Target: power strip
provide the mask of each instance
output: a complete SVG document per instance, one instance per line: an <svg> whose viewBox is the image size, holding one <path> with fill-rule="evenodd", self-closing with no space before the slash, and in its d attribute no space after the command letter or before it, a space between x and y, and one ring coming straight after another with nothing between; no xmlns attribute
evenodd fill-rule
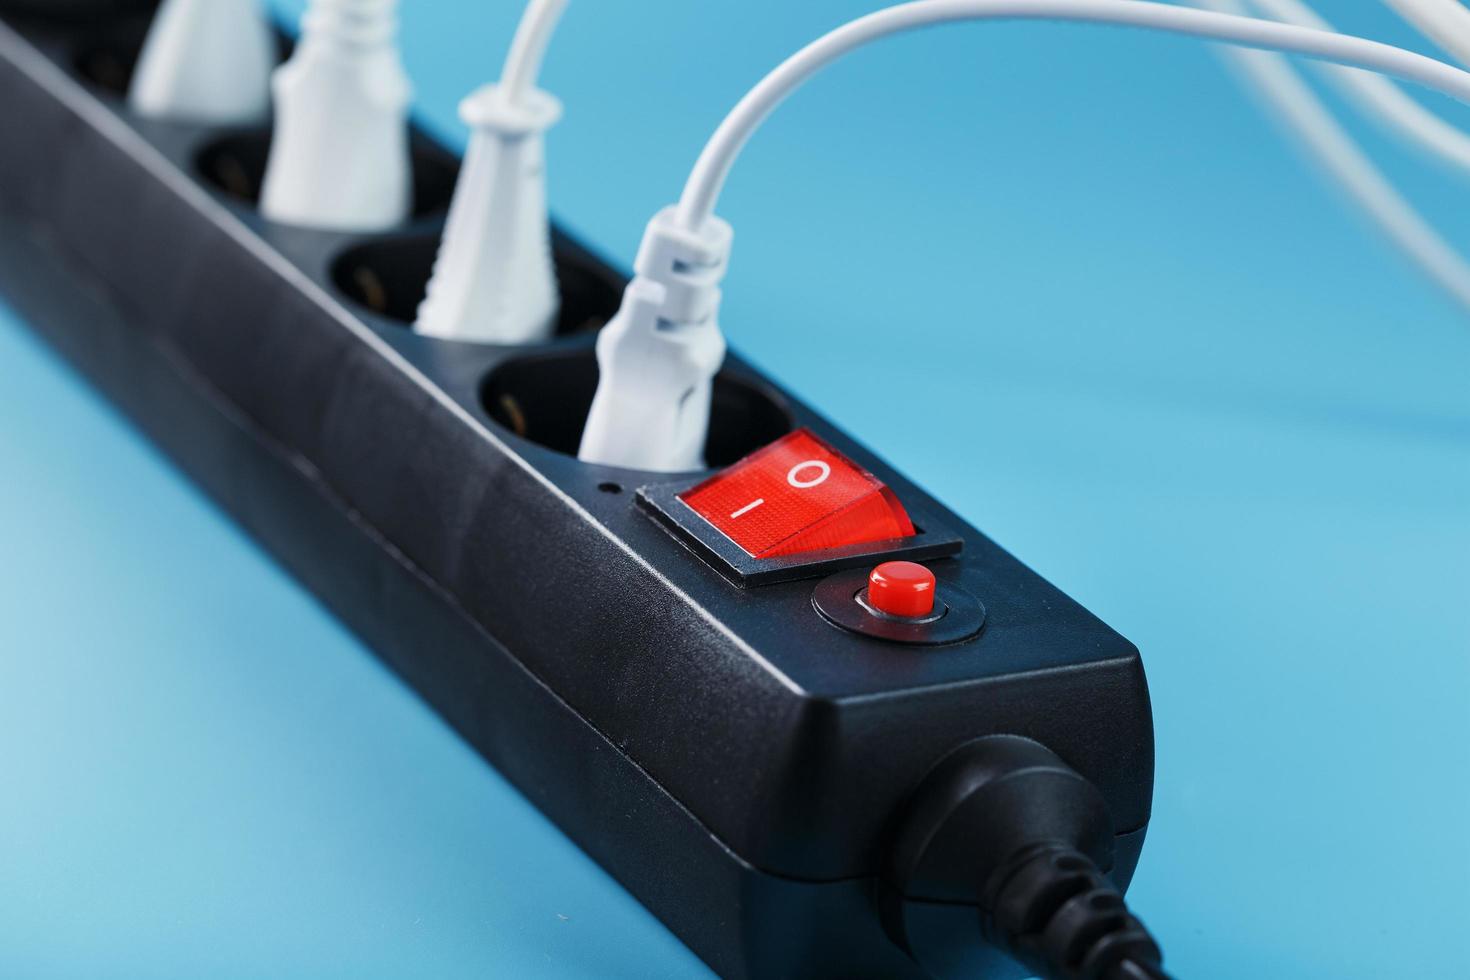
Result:
<svg viewBox="0 0 1470 980"><path fill-rule="evenodd" d="M254 209L269 133L152 122L130 114L121 95L147 16L124 12L74 21L13 13L0 29L0 289L31 324L90 377L511 781L723 976L1022 976L997 949L947 954L923 937L976 917L976 907L940 894L893 890L893 841L917 791L946 756L986 735L1020 735L1043 744L1100 791L1114 834L1098 846L1113 884L1127 887L1147 829L1153 777L1152 721L1142 665L1135 647L821 416L734 356L716 380L706 473L657 474L581 462L574 455L597 379L595 332L617 309L625 277L562 232L553 234L563 305L558 335L546 343L508 348L432 339L407 329L428 278L457 159L420 134L415 138L417 217L391 234L353 235L277 226ZM721 469L795 431L814 441L823 462L871 475L912 518L915 536L755 559L687 502ZM868 569L894 558L922 559L937 576L941 619L889 617L862 604ZM792 474L792 488L814 480L821 466Z"/></svg>

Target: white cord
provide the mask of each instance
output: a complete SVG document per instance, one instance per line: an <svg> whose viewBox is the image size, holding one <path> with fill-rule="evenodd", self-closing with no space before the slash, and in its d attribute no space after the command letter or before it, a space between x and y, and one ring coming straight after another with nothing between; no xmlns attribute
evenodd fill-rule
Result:
<svg viewBox="0 0 1470 980"><path fill-rule="evenodd" d="M1419 268L1463 306L1470 310L1470 266L1454 247L1447 243L1380 171L1283 57L1263 52L1227 49L1226 56L1235 63L1322 167L1367 214L1380 229ZM1243 8L1234 0L1194 0L1201 5L1222 12L1240 12ZM1264 8L1275 0L1251 0Z"/></svg>
<svg viewBox="0 0 1470 980"><path fill-rule="evenodd" d="M1457 0L1385 0L1386 4L1392 8L1404 19L1446 52L1464 64L1470 65L1470 11Z"/></svg>
<svg viewBox="0 0 1470 980"><path fill-rule="evenodd" d="M504 95L508 101L517 102L536 84L550 39L567 5L570 0L532 0L524 12L505 62L500 83Z"/></svg>
<svg viewBox="0 0 1470 980"><path fill-rule="evenodd" d="M752 134L779 104L826 65L857 48L893 34L947 22L988 19L1055 20L1131 26L1310 56L1368 69L1412 81L1470 104L1470 73L1431 58L1376 41L1253 18L1139 0L918 0L866 15L836 29L794 54L759 82L729 113L702 151L679 200L676 223L685 230L697 229L713 212L714 206L735 159Z"/></svg>
<svg viewBox="0 0 1470 980"><path fill-rule="evenodd" d="M1347 96L1397 135L1470 173L1470 134L1439 117L1405 93L1393 82L1380 76L1350 68L1326 64L1324 72ZM1274 19L1320 30L1334 30L1333 26L1299 0L1250 0L1261 13ZM1217 6L1208 4L1196 4L1223 11L1242 10L1238 5Z"/></svg>

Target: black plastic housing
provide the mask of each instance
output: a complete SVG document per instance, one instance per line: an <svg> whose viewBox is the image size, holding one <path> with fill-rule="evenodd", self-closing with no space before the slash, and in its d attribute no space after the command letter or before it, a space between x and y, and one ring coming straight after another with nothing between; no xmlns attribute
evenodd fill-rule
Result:
<svg viewBox="0 0 1470 980"><path fill-rule="evenodd" d="M1153 769L1152 725L1144 673L1135 647L819 415L733 355L717 385L708 458L724 465L800 424L857 461L962 542L959 554L930 562L942 582L980 598L988 614L979 637L950 646L901 646L834 627L813 609L813 577L739 587L635 502L639 489L693 482L700 474L671 477L581 463L571 455L596 379L592 331L616 310L623 276L562 232L554 240L566 308L558 339L525 349L423 339L405 327L427 278L457 160L427 139L419 139L420 214L393 234L357 236L275 226L258 216L249 199L264 158L265 132L224 132L133 117L118 93L147 17L124 12L79 21L8 14L0 29L0 289L32 325L97 384L507 777L723 976L923 976L883 929L876 900L895 818L927 771L957 745L996 732L1039 740L1100 789L1118 831L1113 879L1122 887L1132 874L1149 816Z"/></svg>

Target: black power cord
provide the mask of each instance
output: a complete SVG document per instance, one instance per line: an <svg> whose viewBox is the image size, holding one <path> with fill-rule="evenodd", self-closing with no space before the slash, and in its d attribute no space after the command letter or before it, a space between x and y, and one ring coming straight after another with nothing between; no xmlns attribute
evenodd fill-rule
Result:
<svg viewBox="0 0 1470 980"><path fill-rule="evenodd" d="M1017 736L992 736L969 743L947 757L924 780L903 816L891 851L883 914L889 933L923 965L943 974L960 961L993 974L987 955L999 953L1048 980L1166 980L1160 949L1105 873L1113 864L1113 825L1100 791L1041 744ZM957 908L978 924L967 936L953 936ZM941 918L952 925L936 930L930 923Z"/></svg>

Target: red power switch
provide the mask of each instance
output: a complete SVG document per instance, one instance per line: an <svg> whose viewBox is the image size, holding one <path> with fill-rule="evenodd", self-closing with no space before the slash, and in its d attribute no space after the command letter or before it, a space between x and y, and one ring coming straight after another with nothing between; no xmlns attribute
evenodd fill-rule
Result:
<svg viewBox="0 0 1470 980"><path fill-rule="evenodd" d="M800 429L761 449L685 493L678 498L753 557L760 559L911 536L916 532L900 500L882 482L805 429Z"/></svg>

